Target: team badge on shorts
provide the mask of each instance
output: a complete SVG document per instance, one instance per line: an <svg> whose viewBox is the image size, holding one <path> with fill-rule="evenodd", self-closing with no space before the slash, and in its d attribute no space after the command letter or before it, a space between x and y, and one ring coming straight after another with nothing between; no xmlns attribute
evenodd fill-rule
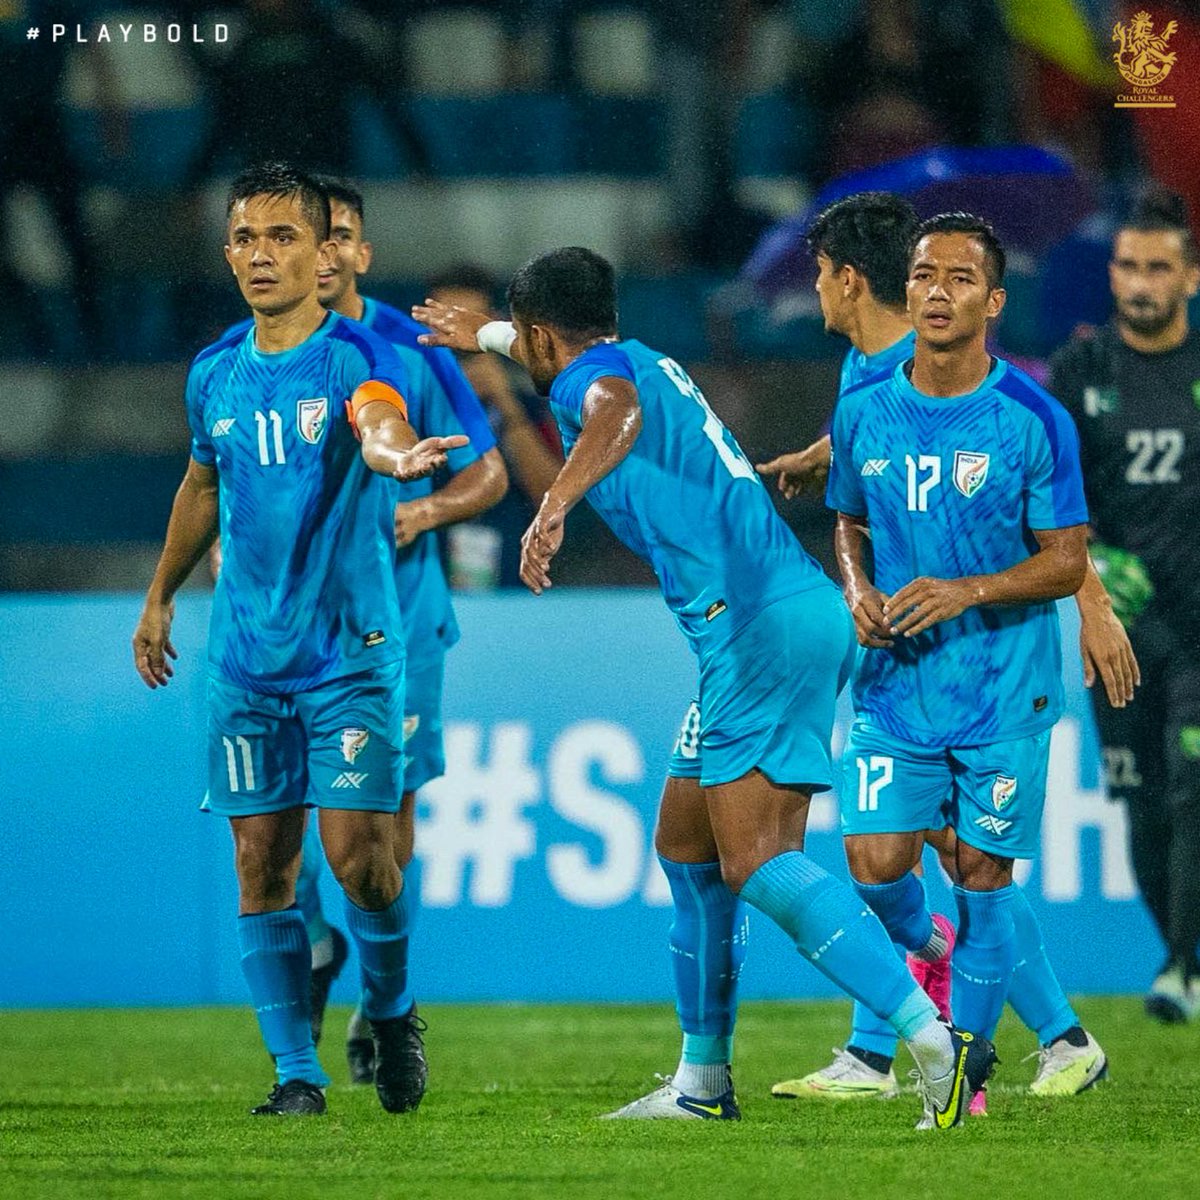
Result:
<svg viewBox="0 0 1200 1200"><path fill-rule="evenodd" d="M356 728L347 728L341 732L341 752L344 759L347 763L353 765L359 755L365 748L370 736L368 730Z"/></svg>
<svg viewBox="0 0 1200 1200"><path fill-rule="evenodd" d="M328 414L328 398L316 398L299 401L297 407L297 427L301 437L310 444L316 444L320 439L326 426Z"/></svg>
<svg viewBox="0 0 1200 1200"><path fill-rule="evenodd" d="M977 492L986 480L990 463L990 454L978 453L959 450L955 452L953 475L954 486L965 497L969 499Z"/></svg>
<svg viewBox="0 0 1200 1200"><path fill-rule="evenodd" d="M404 715L402 728L403 740L406 743L414 736L420 725L420 714Z"/></svg>
<svg viewBox="0 0 1200 1200"><path fill-rule="evenodd" d="M1013 777L997 774L992 789L992 803L997 812L1002 812L1007 808L1014 798L1017 786L1017 780Z"/></svg>

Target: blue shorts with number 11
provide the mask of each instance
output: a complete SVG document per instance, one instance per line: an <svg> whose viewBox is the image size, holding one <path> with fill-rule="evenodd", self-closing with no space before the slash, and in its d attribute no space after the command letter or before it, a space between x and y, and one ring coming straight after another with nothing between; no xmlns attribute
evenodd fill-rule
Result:
<svg viewBox="0 0 1200 1200"><path fill-rule="evenodd" d="M986 852L1009 858L1032 858L1036 854L1045 796L1051 733L1050 728L1015 740L965 748L931 747L909 742L860 717L853 722L844 750L839 795L843 835L910 832L952 826L961 840Z"/></svg>

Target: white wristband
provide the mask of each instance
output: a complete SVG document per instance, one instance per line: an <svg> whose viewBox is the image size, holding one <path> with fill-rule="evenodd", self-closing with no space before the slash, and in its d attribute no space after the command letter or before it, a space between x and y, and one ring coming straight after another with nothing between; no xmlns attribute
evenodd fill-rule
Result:
<svg viewBox="0 0 1200 1200"><path fill-rule="evenodd" d="M477 342L481 351L497 353L509 358L513 357L511 351L517 336L514 325L510 322L494 320L482 325L477 334Z"/></svg>

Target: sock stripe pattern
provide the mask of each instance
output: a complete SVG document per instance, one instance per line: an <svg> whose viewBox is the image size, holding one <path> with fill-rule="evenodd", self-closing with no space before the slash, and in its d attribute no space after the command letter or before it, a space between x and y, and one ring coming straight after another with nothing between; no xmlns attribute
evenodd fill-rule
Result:
<svg viewBox="0 0 1200 1200"><path fill-rule="evenodd" d="M1017 957L1007 998L1023 1023L1036 1034L1041 1045L1048 1045L1079 1023L1078 1016L1064 993L1046 953L1039 923L1023 891L1014 885L1011 908L1013 917Z"/></svg>
<svg viewBox="0 0 1200 1200"><path fill-rule="evenodd" d="M895 1015L904 1008L906 1026L920 1017L936 1016L936 1009L918 988L898 957L883 926L847 884L841 883L801 851L788 851L764 863L748 879L741 892L742 898L774 920L813 964L842 989L895 1026Z"/></svg>
<svg viewBox="0 0 1200 1200"><path fill-rule="evenodd" d="M347 924L359 953L362 983L361 1008L367 1019L385 1020L405 1015L414 1006L408 978L409 914L407 900L408 888L405 884L392 903L382 910L370 911L361 909L346 896L345 905Z"/></svg>

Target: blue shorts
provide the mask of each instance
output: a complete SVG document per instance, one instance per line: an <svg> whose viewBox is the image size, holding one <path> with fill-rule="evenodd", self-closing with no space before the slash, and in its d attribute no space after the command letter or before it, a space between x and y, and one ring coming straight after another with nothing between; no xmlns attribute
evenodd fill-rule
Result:
<svg viewBox="0 0 1200 1200"><path fill-rule="evenodd" d="M314 690L286 695L269 695L247 691L220 678L210 678L208 689L208 725L209 789L205 805L220 816L239 817L280 811L306 804L326 808L395 812L400 804L404 775L403 735L405 666L403 660L374 670L340 678Z"/></svg>
<svg viewBox="0 0 1200 1200"><path fill-rule="evenodd" d="M415 792L430 781L444 775L445 767L442 710L442 698L444 671L444 655L438 655L436 659L408 669L405 685L403 741L405 755L404 792Z"/></svg>
<svg viewBox="0 0 1200 1200"><path fill-rule="evenodd" d="M910 743L859 717L852 724L844 751L840 792L841 823L843 835L908 832L952 826L961 840L983 851L1009 858L1032 858L1036 855L1045 796L1051 734L1050 728L1018 739L969 748L936 748Z"/></svg>
<svg viewBox="0 0 1200 1200"><path fill-rule="evenodd" d="M737 632L732 639L701 657L699 696L688 709L668 767L668 775L698 779L704 788L731 782L757 768L778 785L804 786L818 792L833 786L830 747L836 700L852 668L855 646L852 621L841 596L832 586L821 586L770 604Z"/></svg>

